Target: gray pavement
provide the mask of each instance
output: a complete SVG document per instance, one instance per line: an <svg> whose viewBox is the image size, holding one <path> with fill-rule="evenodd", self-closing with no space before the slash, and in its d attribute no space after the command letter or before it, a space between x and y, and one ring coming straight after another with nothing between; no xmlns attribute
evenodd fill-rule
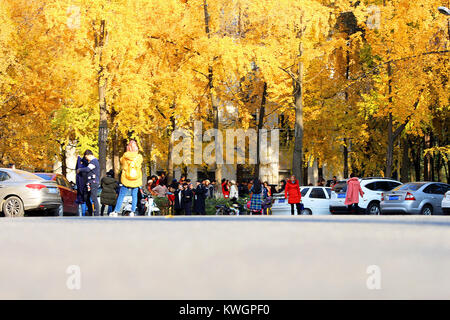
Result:
<svg viewBox="0 0 450 320"><path fill-rule="evenodd" d="M348 217L342 216L254 217L242 217L112 218L44 218L0 219L0 299L25 298L30 299L252 299L450 299L450 217ZM78 283L82 286L74 291L73 283ZM376 288L377 278L382 288Z"/></svg>

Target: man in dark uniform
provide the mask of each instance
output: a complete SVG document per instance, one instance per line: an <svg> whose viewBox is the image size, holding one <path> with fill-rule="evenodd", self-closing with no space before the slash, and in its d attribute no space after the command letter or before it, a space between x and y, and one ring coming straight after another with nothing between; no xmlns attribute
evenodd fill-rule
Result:
<svg viewBox="0 0 450 320"><path fill-rule="evenodd" d="M100 182L100 165L98 160L94 156L92 150L85 150L84 156L89 162L87 167L78 169L77 173L83 172L87 172L87 186L88 196L91 200L94 205L94 216L99 216L100 209L98 199L98 190Z"/></svg>
<svg viewBox="0 0 450 320"><path fill-rule="evenodd" d="M180 183L177 187L176 191L174 192L175 198L174 203L174 207L175 215L181 215L183 214L184 206L183 189L183 185Z"/></svg>
<svg viewBox="0 0 450 320"><path fill-rule="evenodd" d="M184 186L183 195L183 199L185 215L191 215L192 213L192 203L194 195L193 191L193 187L192 184L185 184Z"/></svg>
<svg viewBox="0 0 450 320"><path fill-rule="evenodd" d="M200 182L197 182L197 186L195 190L194 207L194 212L198 215L206 215L205 202L207 195L208 190L204 184Z"/></svg>

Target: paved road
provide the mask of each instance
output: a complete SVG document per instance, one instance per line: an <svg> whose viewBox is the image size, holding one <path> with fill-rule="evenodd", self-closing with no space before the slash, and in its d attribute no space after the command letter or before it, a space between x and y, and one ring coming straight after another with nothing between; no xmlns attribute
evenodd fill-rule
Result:
<svg viewBox="0 0 450 320"><path fill-rule="evenodd" d="M44 218L0 219L0 299L20 298L37 299L59 298L68 299L98 298L129 299L338 299L450 298L450 217L332 217L328 216L310 217L293 217L117 218ZM67 268L72 265L80 266L81 290L68 290L67 281L73 285L76 273L66 274ZM368 290L367 279L376 279L377 269L366 271L371 264L380 267L381 290Z"/></svg>

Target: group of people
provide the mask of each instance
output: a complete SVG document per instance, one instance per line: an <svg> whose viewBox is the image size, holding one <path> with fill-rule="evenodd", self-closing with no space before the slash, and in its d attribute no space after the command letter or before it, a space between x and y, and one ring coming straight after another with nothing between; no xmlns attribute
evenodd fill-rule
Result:
<svg viewBox="0 0 450 320"><path fill-rule="evenodd" d="M148 178L146 188L148 193L157 198L167 198L168 200L169 209L173 215L190 215L194 213L200 215L206 214L206 205L205 203L207 198L213 198L215 193L215 182L206 179L193 183L183 175L179 180L173 179L169 185L167 182L167 178L164 172L159 176L153 175Z"/></svg>
<svg viewBox="0 0 450 320"><path fill-rule="evenodd" d="M119 216L124 198L130 192L132 197L132 206L130 216L134 216L137 208L138 196L142 182L142 167L143 157L139 153L138 145L134 139L128 143L126 151L120 160L121 168L120 180L115 180L114 173L111 169L104 178L100 180L100 164L91 150L86 150L83 157L79 157L76 165L77 203L81 205L83 215L89 214L94 216L105 215L105 208L110 216ZM154 196L167 198L173 214L177 215L206 214L206 207L205 202L207 198L215 198L219 187L216 182L205 179L194 184L183 175L178 182L175 178L168 184L167 177L164 172L159 176L152 176L148 178L146 187L148 192ZM235 201L240 198L250 197L248 208L254 212L262 211L266 203L271 200L272 192L283 193L291 206L291 214L294 215L296 209L298 214L302 213L301 193L299 182L293 174L289 179L281 181L280 189L275 189L266 182L262 182L257 178L251 181L244 181L238 184L233 180L222 179L220 186L223 197ZM353 173L349 179L345 204L349 206L349 210L356 211L359 200L359 194L363 195L358 179ZM101 200L101 210L98 198L98 189L102 187ZM329 184L333 186L338 182L335 176ZM318 185L323 186L326 181L319 179Z"/></svg>
<svg viewBox="0 0 450 320"><path fill-rule="evenodd" d="M91 150L86 150L83 157L78 157L76 168L77 202L81 207L83 217L87 213L94 216L100 216L100 205L98 199L98 189L102 187L101 200L102 205L101 212L103 216L105 208L108 207L108 214L111 216L118 216L120 212L124 198L131 191L132 199L132 211L129 216L134 216L137 207L138 193L139 189L142 184L142 167L143 157L139 154L139 150L135 140L131 140L127 146L127 150L121 158L120 162L122 170L119 181L114 178L114 173L111 169L106 176L100 180L100 165L98 161Z"/></svg>

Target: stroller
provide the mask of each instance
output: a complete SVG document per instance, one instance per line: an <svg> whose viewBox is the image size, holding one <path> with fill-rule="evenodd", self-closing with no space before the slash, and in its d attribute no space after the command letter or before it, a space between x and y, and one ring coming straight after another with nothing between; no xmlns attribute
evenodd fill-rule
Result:
<svg viewBox="0 0 450 320"><path fill-rule="evenodd" d="M272 197L268 196L270 197L265 198L262 204L262 214L265 215L270 215L272 214L272 210L271 209L273 201Z"/></svg>

